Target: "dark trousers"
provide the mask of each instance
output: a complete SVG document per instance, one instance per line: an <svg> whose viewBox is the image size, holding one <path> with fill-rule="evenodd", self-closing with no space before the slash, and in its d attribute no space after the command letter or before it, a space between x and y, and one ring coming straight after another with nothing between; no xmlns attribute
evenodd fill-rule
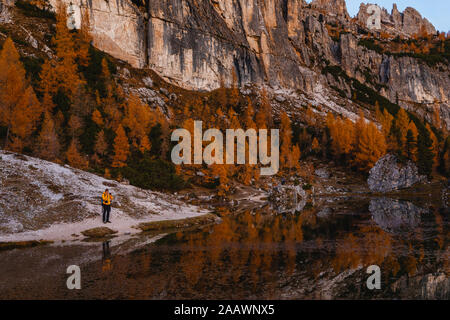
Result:
<svg viewBox="0 0 450 320"><path fill-rule="evenodd" d="M111 207L112 206L103 204L103 222L105 222L109 221L110 217Z"/></svg>

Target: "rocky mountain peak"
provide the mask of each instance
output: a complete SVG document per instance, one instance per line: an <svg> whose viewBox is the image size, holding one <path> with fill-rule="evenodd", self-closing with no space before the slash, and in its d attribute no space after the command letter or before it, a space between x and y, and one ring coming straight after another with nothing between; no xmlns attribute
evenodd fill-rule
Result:
<svg viewBox="0 0 450 320"><path fill-rule="evenodd" d="M425 30L429 34L435 34L436 30L434 26L415 9L411 7L407 7L403 12L399 12L397 5L395 3L390 14L385 8L381 8L381 26L383 31L393 34L399 34L410 37L421 32L421 30ZM360 24L365 26L370 15L367 11L372 4L370 3L361 3L357 17Z"/></svg>
<svg viewBox="0 0 450 320"><path fill-rule="evenodd" d="M310 3L312 7L324 10L332 14L336 14L336 15L348 17L348 13L345 0L314 0Z"/></svg>

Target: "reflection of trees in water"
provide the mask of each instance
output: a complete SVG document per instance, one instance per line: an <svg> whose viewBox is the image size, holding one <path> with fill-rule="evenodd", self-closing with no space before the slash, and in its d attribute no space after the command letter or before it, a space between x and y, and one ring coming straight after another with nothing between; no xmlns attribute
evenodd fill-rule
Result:
<svg viewBox="0 0 450 320"><path fill-rule="evenodd" d="M110 247L110 240L109 240L102 242L102 272L107 272L111 270L112 268L111 256Z"/></svg>
<svg viewBox="0 0 450 320"><path fill-rule="evenodd" d="M295 270L297 253L296 244L303 240L302 224L303 220L301 216L263 216L259 214L251 214L247 212L238 216L224 216L221 223L204 229L200 232L186 233L177 233L176 240L182 243L181 251L163 254L166 259L161 267L161 273L154 273L158 268L154 263L162 257L158 256L149 257L151 250L146 250L141 253L147 258L140 257L140 267L147 269L140 272L142 277L161 277L150 281L154 284L149 293L176 291L192 296L202 288L206 288L214 283L213 291L221 287L228 291L242 292L242 286L256 294L264 287L264 293L268 297L275 293L277 282L277 272L281 271L285 274L291 274ZM171 274L164 274L165 265Z"/></svg>
<svg viewBox="0 0 450 320"><path fill-rule="evenodd" d="M273 270L273 264L280 260L284 260L286 271L294 269L296 253L295 244L302 241L303 237L302 228L302 217L290 217L277 216L272 219L265 219L259 214L253 215L247 212L236 217L224 217L222 223L214 226L207 232L201 233L193 233L186 236L188 247L180 261L188 282L193 285L198 282L202 269L206 267L211 267L224 272L216 272L217 276L216 281L222 284L236 283L242 280L249 280L255 287L258 283L265 282L270 283L275 274L267 271ZM204 248L207 250L197 250L197 248ZM279 250L281 245L284 250ZM245 279L242 277L251 277Z"/></svg>
<svg viewBox="0 0 450 320"><path fill-rule="evenodd" d="M384 261L386 257L390 255L392 251L392 240L389 235L378 227L368 226L362 226L358 232L359 233L350 233L341 240L336 243L335 256L332 262L332 266L335 272L338 273L348 269L354 269L361 266L369 266L374 264L379 265Z"/></svg>
<svg viewBox="0 0 450 320"><path fill-rule="evenodd" d="M369 208L376 225L362 226L357 230L345 235L343 239L336 241L336 251L332 264L334 271L338 273L350 268L365 267L375 264L380 266L385 279L393 278L403 275L411 277L425 271L424 266L432 267L448 273L448 239L448 230L444 229L449 225L444 223L442 214L437 208L431 215L429 210L422 209L410 203L385 198L371 201Z"/></svg>
<svg viewBox="0 0 450 320"><path fill-rule="evenodd" d="M386 232L375 223L350 216L347 222L323 221L319 224L314 211L310 210L297 215L266 215L247 212L236 215L223 214L222 222L193 232L179 232L156 244L125 257L114 256L115 266L110 286L115 286L124 292L124 297L130 295L147 298L169 297L174 298L280 298L281 283L298 289L308 284L318 293L322 289L314 285L321 280L323 285L345 271L375 264L381 266L383 281L391 282L400 277L420 276L421 269L425 265L448 270L448 228L439 211L430 223L431 229L418 227L407 237ZM341 280L354 283L355 279ZM122 288L116 282L127 288Z"/></svg>

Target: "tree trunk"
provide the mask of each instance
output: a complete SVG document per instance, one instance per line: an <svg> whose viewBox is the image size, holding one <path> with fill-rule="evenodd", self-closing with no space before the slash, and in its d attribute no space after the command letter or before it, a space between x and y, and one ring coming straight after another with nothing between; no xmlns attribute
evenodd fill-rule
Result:
<svg viewBox="0 0 450 320"><path fill-rule="evenodd" d="M9 136L10 126L7 126L6 138L5 139L4 145L4 149L6 149L8 142Z"/></svg>

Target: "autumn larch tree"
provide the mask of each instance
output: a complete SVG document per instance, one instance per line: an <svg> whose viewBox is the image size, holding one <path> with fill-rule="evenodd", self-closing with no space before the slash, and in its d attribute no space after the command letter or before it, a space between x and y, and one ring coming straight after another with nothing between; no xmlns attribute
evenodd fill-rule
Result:
<svg viewBox="0 0 450 320"><path fill-rule="evenodd" d="M408 126L408 129L406 139L406 147L405 145L406 154L407 158L413 161L417 161L417 147L418 131L413 121L412 120Z"/></svg>
<svg viewBox="0 0 450 320"><path fill-rule="evenodd" d="M104 124L103 118L99 110L97 109L96 108L92 114L92 120L97 126L102 127Z"/></svg>
<svg viewBox="0 0 450 320"><path fill-rule="evenodd" d="M213 164L212 166L211 164L212 170L212 174L219 177L218 194L219 197L226 197L230 189L228 175L228 171L226 167L226 165L217 164Z"/></svg>
<svg viewBox="0 0 450 320"><path fill-rule="evenodd" d="M361 171L368 172L373 166L382 156L386 154L387 149L385 139L383 135L377 128L375 124L371 122L371 123L363 125L362 130L359 136L358 143L355 149L355 156L354 163Z"/></svg>
<svg viewBox="0 0 450 320"><path fill-rule="evenodd" d="M40 76L41 80L40 89L43 94L47 93L53 96L60 90L71 100L75 91L78 87L84 83L79 75L76 62L77 56L77 52L75 46L75 40L67 26L67 18L66 7L61 2L57 10L56 34L52 40L56 48L56 60L48 60L43 66Z"/></svg>
<svg viewBox="0 0 450 320"><path fill-rule="evenodd" d="M281 129L280 127L281 135L280 162L281 168L290 168L290 159L292 151L292 133L291 122L287 114L283 111L281 114Z"/></svg>
<svg viewBox="0 0 450 320"><path fill-rule="evenodd" d="M13 140L13 147L15 151L21 151L26 139L30 136L34 129L36 124L42 113L42 108L25 76L25 71L22 64L19 59L20 57L11 39L7 37L0 55L0 125L6 127L5 147Z"/></svg>
<svg viewBox="0 0 450 320"><path fill-rule="evenodd" d="M118 128L116 131L116 136L114 140L114 155L113 159L112 166L113 167L121 168L126 166L126 162L130 153L130 147L127 136L125 132L125 131L121 125L120 124Z"/></svg>
<svg viewBox="0 0 450 320"><path fill-rule="evenodd" d="M387 110L385 107L383 111L382 112L377 101L375 106L376 108L376 118L377 120L380 124L382 128L382 132L387 142L389 139L390 135L392 126L392 122L394 118Z"/></svg>
<svg viewBox="0 0 450 320"><path fill-rule="evenodd" d="M101 158L102 159L106 156L108 149L108 144L105 137L104 130L100 130L97 134L95 142L94 150L96 157L97 162L101 162Z"/></svg>
<svg viewBox="0 0 450 320"><path fill-rule="evenodd" d="M314 137L312 142L311 149L312 152L317 155L318 153L319 155L320 150L321 150L319 142L317 138L315 137Z"/></svg>
<svg viewBox="0 0 450 320"><path fill-rule="evenodd" d="M79 145L78 141L75 137L74 139L72 139L71 143L66 153L66 157L69 164L70 165L76 168L83 169L83 170L87 168L88 166L88 162L85 158L79 151Z"/></svg>
<svg viewBox="0 0 450 320"><path fill-rule="evenodd" d="M32 88L28 87L20 98L13 111L14 115L11 122L11 147L13 151L21 152L23 148L30 145L30 139L33 132L35 131L37 122L40 118L42 111L41 105L36 97Z"/></svg>
<svg viewBox="0 0 450 320"><path fill-rule="evenodd" d="M54 122L52 117L49 112L45 112L44 119L41 130L37 139L36 147L35 148L35 152L39 157L49 161L53 161L57 160L60 152L60 145L58 137L55 128Z"/></svg>
<svg viewBox="0 0 450 320"><path fill-rule="evenodd" d="M151 147L148 135L152 126L156 124L155 119L150 109L147 105L142 104L139 98L132 94L129 98L127 103L125 107L125 113L124 118L122 122L124 127L129 129L129 138L131 139L133 147L138 149L142 152L148 151Z"/></svg>
<svg viewBox="0 0 450 320"><path fill-rule="evenodd" d="M406 141L406 135L408 130L408 126L410 121L409 117L405 110L401 107L397 114L395 120L395 125L397 132L397 137L399 145L400 148L404 148Z"/></svg>
<svg viewBox="0 0 450 320"><path fill-rule="evenodd" d="M339 118L337 119L330 113L327 114L326 124L328 128L330 134L331 142L331 150L334 157L338 160L344 158L345 161L348 161L355 141L355 125L348 119L344 119Z"/></svg>
<svg viewBox="0 0 450 320"><path fill-rule="evenodd" d="M292 149L292 151L289 158L289 170L291 170L291 168L299 168L299 162L301 155L300 147L297 145L295 145Z"/></svg>

